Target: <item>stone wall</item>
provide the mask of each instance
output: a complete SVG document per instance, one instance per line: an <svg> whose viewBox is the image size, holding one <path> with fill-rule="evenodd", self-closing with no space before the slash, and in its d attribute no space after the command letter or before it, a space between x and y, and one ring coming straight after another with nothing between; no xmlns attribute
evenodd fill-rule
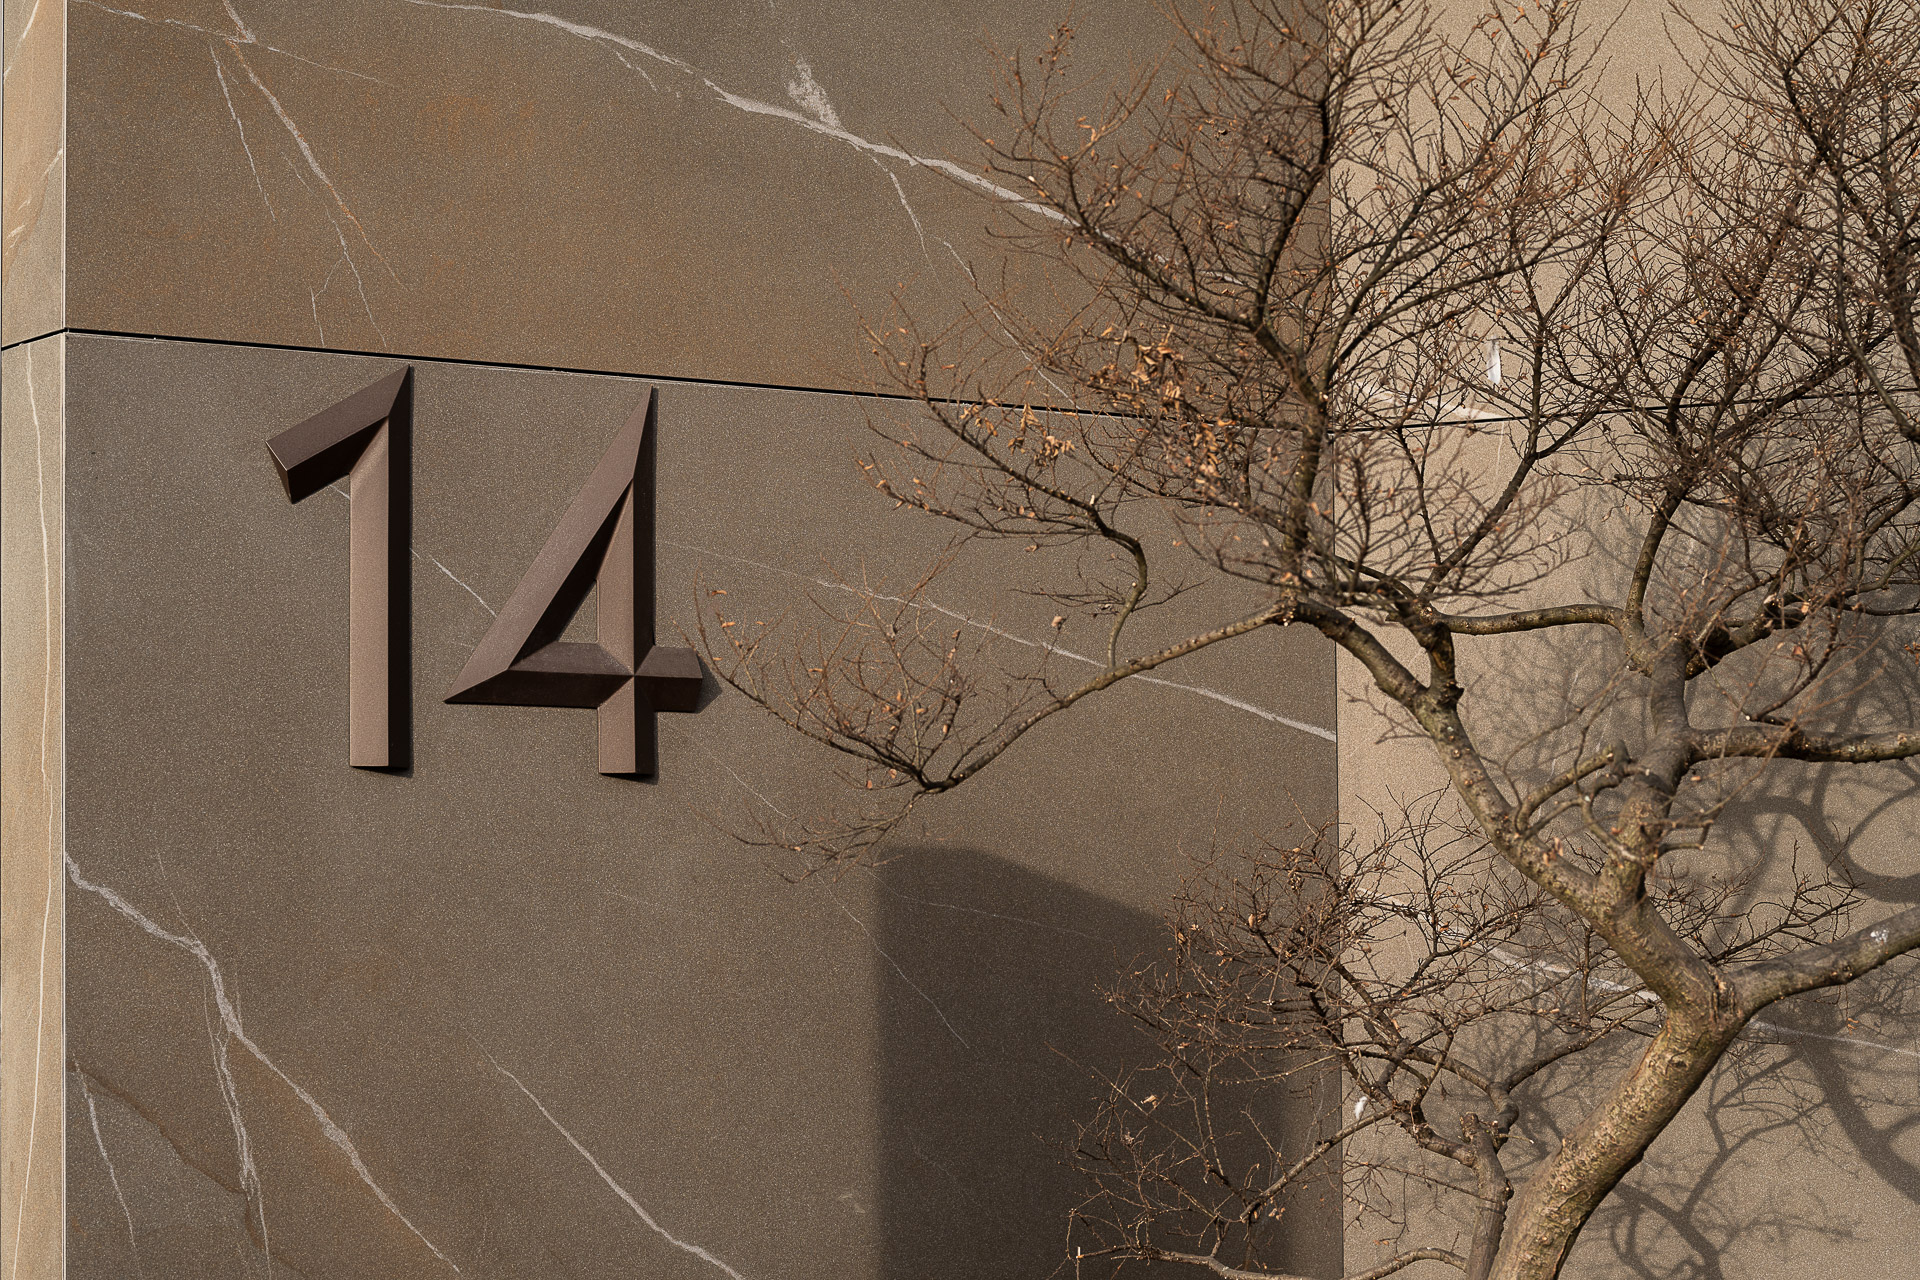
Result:
<svg viewBox="0 0 1920 1280"><path fill-rule="evenodd" d="M886 510L854 466L872 408L859 323L901 285L921 307L955 306L996 252L985 233L1005 196L959 164L994 71L985 38L1033 47L1056 16L1024 6L577 3L541 12L408 0L298 8L209 0L9 0L6 13L5 757L0 1256L8 1277L432 1276L1045 1277L1062 1264L1067 1212L1083 1193L1059 1162L1097 1082L1146 1051L1101 994L1129 964L1162 948L1161 913L1195 853L1333 812L1332 658L1315 636L1274 635L1264 670L1197 659L1034 736L977 785L938 805L887 867L816 878L727 834L759 815L806 816L837 796L836 761L709 680L697 713L660 716L657 779L600 777L589 711L444 705L448 688L623 421L658 391L658 633L673 645L714 586L759 620L915 580L949 533ZM411 368L410 768L348 768L348 486L289 505L264 446L271 436L400 368ZM1060 635L990 557L934 592L944 622L1030 655ZM1148 4L1104 6L1084 24L1089 77L1164 44L1162 20ZM1333 1207L1295 1219L1301 1257L1338 1260Z"/></svg>

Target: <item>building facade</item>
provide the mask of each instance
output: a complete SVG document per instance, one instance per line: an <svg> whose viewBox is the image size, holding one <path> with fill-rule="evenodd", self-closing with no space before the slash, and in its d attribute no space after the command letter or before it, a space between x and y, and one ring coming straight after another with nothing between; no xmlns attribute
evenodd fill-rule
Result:
<svg viewBox="0 0 1920 1280"><path fill-rule="evenodd" d="M1195 841L1246 838L1333 805L1331 656L1302 636L1287 688L1200 668L1112 700L929 816L910 856L878 870L792 882L795 866L730 834L832 802L836 762L709 680L695 713L659 716L656 778L598 774L594 712L442 702L633 412L656 394L654 608L660 644L679 647L709 589L768 619L914 581L948 534L890 513L861 478L871 361L857 323L901 285L927 305L963 297L994 255L961 121L985 111L998 42L1039 44L1054 18L1019 6L578 5L551 13L425 2L312 7L9 0L6 15L4 1245L7 1276L930 1276L1052 1272L1077 1194L1060 1152L1132 1035L1101 993L1129 963L1161 946L1161 913ZM388 506L408 725L388 770L349 767L357 519L372 506L346 460L291 504L267 441L357 392L410 370L411 502ZM982 580L947 585L932 603L1017 648L1055 639L1046 616ZM1089 71L1166 42L1144 3L1087 22ZM1244 798L1277 754L1297 779L1295 794Z"/></svg>
<svg viewBox="0 0 1920 1280"><path fill-rule="evenodd" d="M1085 1191L1063 1160L1101 1085L1147 1052L1105 993L1165 950L1167 905L1200 860L1386 806L1443 780L1316 634L1273 631L1262 665L1201 654L1049 725L978 782L930 806L889 864L827 875L737 836L828 809L841 794L838 761L704 674L687 711L636 714L658 769L642 778L606 775L608 719L585 708L446 703L489 642L566 588L540 566L606 466L653 405L628 518L644 525L630 603L663 648L689 646L717 590L739 620L793 618L898 595L948 548L949 530L889 509L856 465L881 414L867 336L899 296L920 315L957 314L1001 263L995 212L1012 194L979 175L970 121L990 131L997 50L1038 47L1060 15L1006 0L976 6L582 0L540 10L422 0L265 7L242 0L5 0L4 543L4 850L0 854L0 1263L11 1280L247 1276L963 1277L1066 1275L1067 1215ZM1920 1237L1919 1050L1824 1004L1782 1016L1767 1049L1719 1072L1582 1238L1570 1275L1905 1275ZM1748 822L1856 863L1880 901L1911 899L1910 796L1819 777ZM921 601L957 631L1071 667L1091 654L991 558L967 561ZM1078 75L1094 82L1158 54L1172 35L1153 4L1079 12ZM1329 1198L1295 1206L1284 1251L1303 1274L1336 1275L1388 1243ZM1618 93L1670 60L1658 5L1632 0L1607 39ZM307 454L307 482L268 443L380 385L387 398ZM606 580L561 639L609 641ZM386 685L365 684L373 654L393 658Z"/></svg>

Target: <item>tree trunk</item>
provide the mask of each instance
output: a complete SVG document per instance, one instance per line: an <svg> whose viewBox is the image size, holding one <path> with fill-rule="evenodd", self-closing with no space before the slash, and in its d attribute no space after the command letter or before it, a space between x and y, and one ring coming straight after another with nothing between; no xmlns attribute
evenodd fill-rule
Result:
<svg viewBox="0 0 1920 1280"><path fill-rule="evenodd" d="M1475 1115L1470 1114L1462 1117L1462 1126L1475 1153L1476 1192L1481 1204L1476 1216L1464 1280L1488 1280L1497 1257L1504 1230L1511 1185L1502 1165L1492 1130Z"/></svg>
<svg viewBox="0 0 1920 1280"><path fill-rule="evenodd" d="M1530 1177L1512 1208L1491 1280L1556 1280L1571 1248L1591 1214L1684 1105L1740 1030L1745 1019L1722 1010L1719 1017L1673 1013L1630 1072L1616 1083L1603 1103L1585 1118L1548 1162Z"/></svg>

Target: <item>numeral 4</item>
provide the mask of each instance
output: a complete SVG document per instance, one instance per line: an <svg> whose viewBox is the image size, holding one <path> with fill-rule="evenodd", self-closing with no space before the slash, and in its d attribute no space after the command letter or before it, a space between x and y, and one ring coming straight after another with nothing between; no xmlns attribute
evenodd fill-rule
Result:
<svg viewBox="0 0 1920 1280"><path fill-rule="evenodd" d="M654 643L655 437L657 392L652 391L620 431L478 645L445 700L450 703L598 708L599 772L619 776L649 776L657 773L656 711L696 711L702 682L700 663L692 649L659 647ZM589 593L597 586L597 643L569 642L559 638Z"/></svg>

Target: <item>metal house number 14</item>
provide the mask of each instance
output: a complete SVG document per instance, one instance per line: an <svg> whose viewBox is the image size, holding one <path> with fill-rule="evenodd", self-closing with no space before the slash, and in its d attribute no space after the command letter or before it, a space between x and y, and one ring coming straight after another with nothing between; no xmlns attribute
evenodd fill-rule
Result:
<svg viewBox="0 0 1920 1280"><path fill-rule="evenodd" d="M657 646L653 628L656 392L651 389L613 441L473 652L445 702L597 709L599 773L617 776L651 776L657 772L656 711L694 712L702 682L700 663L692 649ZM408 595L410 552L405 535L410 510L412 373L409 366L271 438L267 447L290 500L296 503L344 478L349 484L349 764L362 769L398 769L409 763ZM589 593L597 589L597 642L569 642L559 638Z"/></svg>

